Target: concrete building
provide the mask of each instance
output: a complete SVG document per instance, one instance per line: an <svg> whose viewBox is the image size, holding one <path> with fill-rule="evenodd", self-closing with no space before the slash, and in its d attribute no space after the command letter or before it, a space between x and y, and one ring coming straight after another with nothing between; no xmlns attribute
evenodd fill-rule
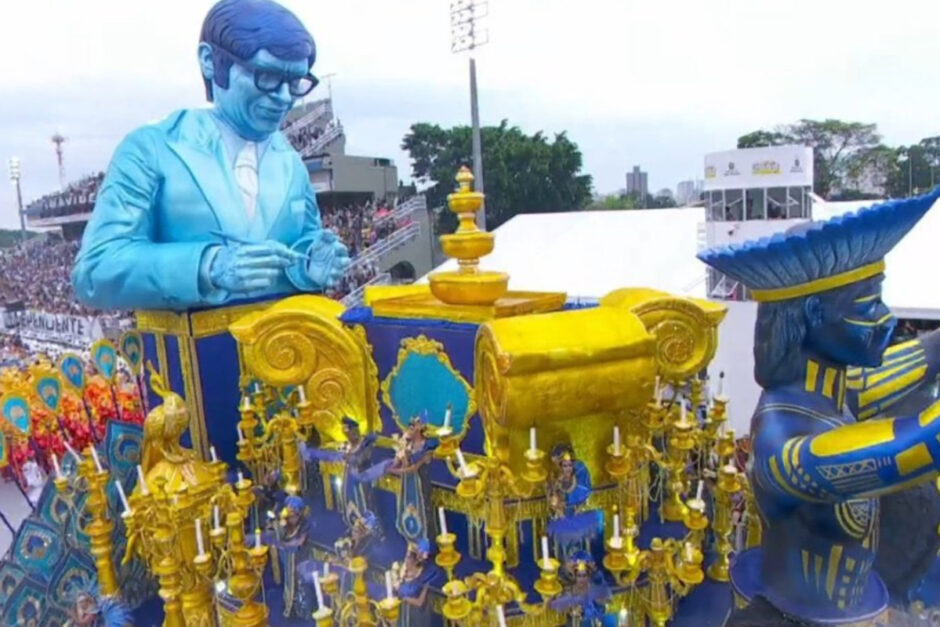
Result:
<svg viewBox="0 0 940 627"><path fill-rule="evenodd" d="M639 166L634 166L632 171L626 173L626 189L628 195L633 194L645 199L649 193L647 172L641 171Z"/></svg>

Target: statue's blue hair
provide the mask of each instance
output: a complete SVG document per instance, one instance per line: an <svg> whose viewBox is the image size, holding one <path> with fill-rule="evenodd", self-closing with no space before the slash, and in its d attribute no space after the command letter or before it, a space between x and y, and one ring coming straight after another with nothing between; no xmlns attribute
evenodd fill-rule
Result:
<svg viewBox="0 0 940 627"><path fill-rule="evenodd" d="M210 9L203 23L199 43L207 43L213 47L214 81L221 88L228 88L229 72L233 62L231 56L244 60L250 59L260 50L265 49L279 59L287 61L308 60L308 67L313 65L316 55L316 46L312 36L295 14L272 0L221 0ZM211 81L205 78L206 96L210 103L213 99Z"/></svg>
<svg viewBox="0 0 940 627"><path fill-rule="evenodd" d="M802 372L802 349L807 333L807 326L804 311L806 297L782 301L759 303L755 327L754 349L755 367L754 378L762 388L769 389L790 383L799 378Z"/></svg>

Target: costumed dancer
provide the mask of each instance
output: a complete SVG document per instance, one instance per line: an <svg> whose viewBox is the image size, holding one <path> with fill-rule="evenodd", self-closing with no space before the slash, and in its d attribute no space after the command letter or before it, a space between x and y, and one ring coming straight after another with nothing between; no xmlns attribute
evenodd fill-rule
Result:
<svg viewBox="0 0 940 627"><path fill-rule="evenodd" d="M730 619L729 625L779 624L794 620L802 624L844 625L884 619L889 599L885 585L874 569L880 539L897 534L897 530L879 528L881 497L925 483L937 475L940 460L940 402L930 399L926 405L905 408L901 401L940 375L940 342L936 335L887 349L896 321L881 298L885 256L940 197L940 188L925 196L886 203L823 222L802 224L772 238L701 252L702 261L748 287L759 305L755 333L755 377L764 390L752 420L752 457L749 479L766 525L761 546L738 554L732 566L732 585L737 597L751 604ZM933 538L926 563L936 554L936 525L920 511L907 513L917 536ZM899 545L899 552L885 559L915 570L924 558ZM923 552L923 546L907 535L903 541Z"/></svg>
<svg viewBox="0 0 940 627"><path fill-rule="evenodd" d="M393 585L402 603L398 625L402 627L431 627L433 613L431 605L428 599L428 591L433 581L440 573L440 569L428 561L430 554L430 542L423 538L416 543L409 543L403 563L394 562L391 569Z"/></svg>
<svg viewBox="0 0 940 627"><path fill-rule="evenodd" d="M574 552L566 558L562 574L565 585L564 592L548 604L554 611L567 613L572 621L565 624L575 627L594 627L602 624L606 612L605 605L610 596L610 589L604 580L603 574L599 572L593 559L586 551L580 550Z"/></svg>
<svg viewBox="0 0 940 627"><path fill-rule="evenodd" d="M421 418L416 416L411 421L403 439L401 447L388 471L401 477L399 493L397 499L396 529L408 542L417 542L428 539L428 526L433 517L431 496L430 463L439 442L435 439L428 439L425 435L426 422Z"/></svg>
<svg viewBox="0 0 940 627"><path fill-rule="evenodd" d="M82 588L75 593L74 600L68 610L69 619L63 627L129 627L133 625L133 619L131 611L117 596L102 596L95 590L96 584L93 583L86 588Z"/></svg>
<svg viewBox="0 0 940 627"><path fill-rule="evenodd" d="M312 520L309 516L309 511L302 499L296 496L288 496L281 512L279 522L275 527L275 542L283 574L283 589L284 617L309 618L314 610L314 603L311 586L300 577L300 564L310 557L312 534Z"/></svg>
<svg viewBox="0 0 940 627"><path fill-rule="evenodd" d="M386 460L375 465L372 464L373 449L377 436L374 432L364 436L360 434L358 422L346 416L342 422L343 432L347 440L339 450L313 449L307 448L303 453L305 461L343 461L343 472L342 481L338 495L338 502L346 527L351 529L354 521L354 512L373 512L372 483L384 473L391 460Z"/></svg>
<svg viewBox="0 0 940 627"><path fill-rule="evenodd" d="M583 508L592 491L592 485L589 471L583 462L575 458L573 449L569 443L558 443L552 447L551 458L553 463L546 490L549 513L548 534L556 544L559 554L563 556L574 550L583 547L583 543L599 531L599 520L597 512L582 512Z"/></svg>

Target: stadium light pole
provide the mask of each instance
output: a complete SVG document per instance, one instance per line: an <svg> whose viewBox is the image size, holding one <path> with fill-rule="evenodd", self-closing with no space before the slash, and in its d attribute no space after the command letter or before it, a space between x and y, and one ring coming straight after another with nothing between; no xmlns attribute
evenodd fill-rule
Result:
<svg viewBox="0 0 940 627"><path fill-rule="evenodd" d="M474 180L474 191L484 193L484 183L482 165L482 153L478 106L476 67L473 51L488 42L488 31L478 28L478 21L487 15L488 3L477 0L453 0L450 5L451 40L451 53L469 52L469 61L473 164ZM478 228L486 230L485 203L476 215Z"/></svg>
<svg viewBox="0 0 940 627"><path fill-rule="evenodd" d="M26 233L24 215L20 182L21 176L21 163L20 159L16 157L11 157L8 162L10 179L16 187L17 205L21 228L21 235L22 241L26 242Z"/></svg>
<svg viewBox="0 0 940 627"><path fill-rule="evenodd" d="M903 153L898 156L898 163L903 165L906 161L908 163L909 177L909 192L908 197L913 196L913 186L912 167L913 161L907 153Z"/></svg>

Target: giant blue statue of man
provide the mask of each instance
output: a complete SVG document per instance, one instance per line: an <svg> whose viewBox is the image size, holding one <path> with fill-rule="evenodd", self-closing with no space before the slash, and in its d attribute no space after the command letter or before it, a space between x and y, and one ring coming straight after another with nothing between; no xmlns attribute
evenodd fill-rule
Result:
<svg viewBox="0 0 940 627"><path fill-rule="evenodd" d="M221 0L205 16L197 55L211 108L177 111L161 122L136 129L116 148L73 268L72 281L79 300L102 309L181 309L222 304L234 300L323 289L338 281L349 263L348 251L332 232L322 229L316 200L303 162L278 129L297 98L307 95L318 83L311 71L316 55L314 39L294 14L271 0Z"/></svg>
<svg viewBox="0 0 940 627"><path fill-rule="evenodd" d="M701 260L747 286L759 304L755 332L755 377L763 390L751 423L753 450L749 477L765 527L762 546L737 555L732 567L732 583L739 602L750 604L730 620L728 625L883 625L889 601L888 589L877 571L880 535L901 532L878 525L885 499L925 485L940 472L940 400L917 392L935 381L940 373L940 338L937 334L888 348L896 321L881 298L886 255L940 197L940 188L926 196L890 202L824 222L801 225L784 234L742 245L703 251ZM936 521L924 512L910 510L907 541L914 545L916 536L936 536ZM937 550L935 542L923 556L900 553L889 557L891 570L914 568L915 559L928 563Z"/></svg>

